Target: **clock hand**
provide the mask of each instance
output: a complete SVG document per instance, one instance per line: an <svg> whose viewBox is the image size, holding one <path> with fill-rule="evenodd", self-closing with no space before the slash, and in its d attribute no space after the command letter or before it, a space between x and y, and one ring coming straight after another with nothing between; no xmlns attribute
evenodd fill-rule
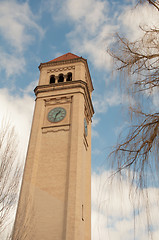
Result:
<svg viewBox="0 0 159 240"><path fill-rule="evenodd" d="M54 119L56 119L57 115L62 111L60 110L61 111L57 112Z"/></svg>

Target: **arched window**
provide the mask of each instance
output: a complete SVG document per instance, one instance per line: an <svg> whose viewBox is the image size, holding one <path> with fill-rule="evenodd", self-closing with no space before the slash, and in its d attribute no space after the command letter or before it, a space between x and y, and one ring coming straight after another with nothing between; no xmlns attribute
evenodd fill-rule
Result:
<svg viewBox="0 0 159 240"><path fill-rule="evenodd" d="M59 74L58 82L64 82L64 78L63 74Z"/></svg>
<svg viewBox="0 0 159 240"><path fill-rule="evenodd" d="M53 83L55 83L55 77L56 76L52 75L50 77L50 84Z"/></svg>
<svg viewBox="0 0 159 240"><path fill-rule="evenodd" d="M67 75L67 77L66 81L72 81L72 73L70 71Z"/></svg>

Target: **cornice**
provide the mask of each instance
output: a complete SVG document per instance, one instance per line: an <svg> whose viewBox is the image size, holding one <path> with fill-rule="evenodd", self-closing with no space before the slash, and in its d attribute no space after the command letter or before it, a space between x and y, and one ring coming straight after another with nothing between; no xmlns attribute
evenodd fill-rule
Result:
<svg viewBox="0 0 159 240"><path fill-rule="evenodd" d="M94 110L92 102L88 88L87 83L81 80L77 80L77 81L68 82L56 83L57 84L41 85L37 86L34 90L36 96L37 98L41 97L37 95L39 95L39 93L51 92L59 90L73 89L82 88L84 90L85 102L88 104L90 111L91 118L93 116L94 112ZM43 99L43 96L42 97Z"/></svg>
<svg viewBox="0 0 159 240"><path fill-rule="evenodd" d="M66 60L57 61L42 63L40 63L39 68L40 71L42 68L43 67L54 66L66 64L80 62L82 61L83 63L87 63L87 60L81 57L78 58Z"/></svg>

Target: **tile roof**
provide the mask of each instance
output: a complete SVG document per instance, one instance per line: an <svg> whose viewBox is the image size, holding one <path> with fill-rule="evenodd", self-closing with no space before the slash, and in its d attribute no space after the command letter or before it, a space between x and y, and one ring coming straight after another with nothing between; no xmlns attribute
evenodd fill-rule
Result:
<svg viewBox="0 0 159 240"><path fill-rule="evenodd" d="M63 61L77 58L81 58L80 57L76 55L69 52L70 53L67 53L50 61L49 62Z"/></svg>

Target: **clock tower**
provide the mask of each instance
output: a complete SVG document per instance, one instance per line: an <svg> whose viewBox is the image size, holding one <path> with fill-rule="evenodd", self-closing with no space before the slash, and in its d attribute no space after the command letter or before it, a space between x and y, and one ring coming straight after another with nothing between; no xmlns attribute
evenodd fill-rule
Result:
<svg viewBox="0 0 159 240"><path fill-rule="evenodd" d="M87 60L71 53L66 54L46 63L41 63L39 67L40 72L40 76L38 85L35 89L36 100L31 132L23 178L20 196L13 233L13 240L21 239L33 240L91 240L91 119L94 112L91 99L91 95L93 87L87 62Z"/></svg>

